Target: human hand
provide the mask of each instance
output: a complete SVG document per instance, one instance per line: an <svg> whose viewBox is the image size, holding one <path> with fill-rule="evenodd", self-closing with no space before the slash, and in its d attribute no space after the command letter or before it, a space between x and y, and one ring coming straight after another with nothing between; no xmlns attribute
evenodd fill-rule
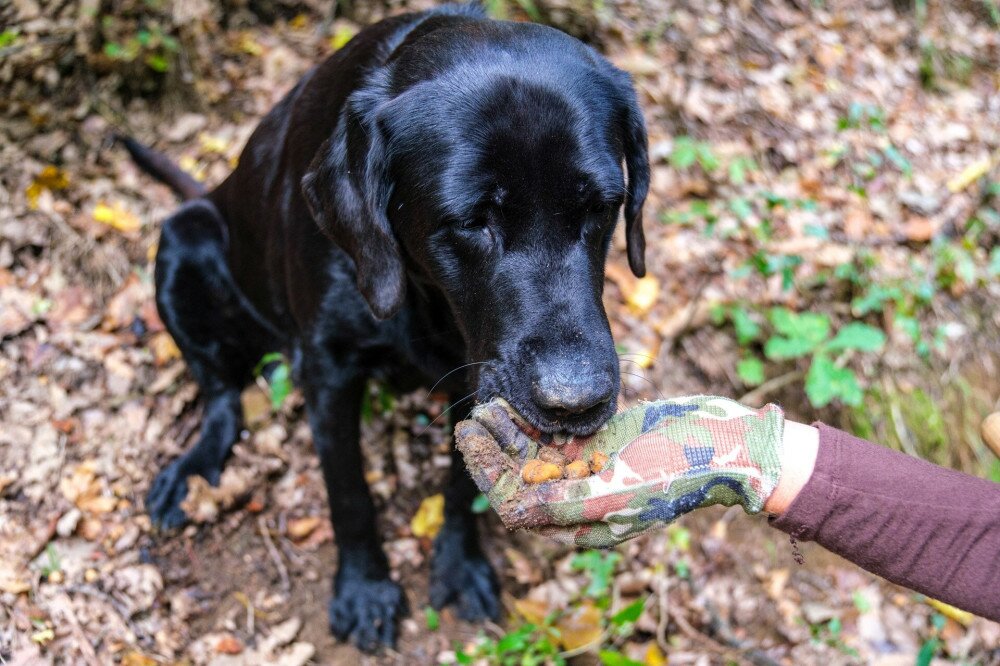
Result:
<svg viewBox="0 0 1000 666"><path fill-rule="evenodd" d="M555 480L532 486L522 481L521 468L539 454L541 436L505 402L499 399L473 409L472 418L456 425L456 442L474 479L508 528L531 528L559 540L587 547L610 547L677 518L696 508L713 504L742 505L748 513L759 513L776 486L780 474L784 417L780 408L772 404L755 411L729 399L709 396L692 396L641 404L616 415L599 431L586 437L567 437L553 443L568 460L590 460L595 451L610 456L607 465L593 476L572 480Z"/></svg>

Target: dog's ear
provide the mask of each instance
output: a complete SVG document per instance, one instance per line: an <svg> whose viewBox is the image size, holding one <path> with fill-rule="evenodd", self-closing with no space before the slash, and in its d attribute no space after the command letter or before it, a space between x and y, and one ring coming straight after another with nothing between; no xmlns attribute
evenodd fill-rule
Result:
<svg viewBox="0 0 1000 666"><path fill-rule="evenodd" d="M650 168L648 158L648 145L645 125L642 113L637 101L630 77L627 76L626 107L622 124L622 141L628 181L624 209L628 259L631 270L638 277L645 276L645 239L642 223L642 208L647 196L650 179Z"/></svg>
<svg viewBox="0 0 1000 666"><path fill-rule="evenodd" d="M322 231L334 240L355 262L358 288L378 319L387 319L401 307L405 294L405 271L400 249L387 215L392 186L384 129L377 117L376 105L369 95L353 95L346 102L337 130L318 150L301 183L304 195L312 214Z"/></svg>

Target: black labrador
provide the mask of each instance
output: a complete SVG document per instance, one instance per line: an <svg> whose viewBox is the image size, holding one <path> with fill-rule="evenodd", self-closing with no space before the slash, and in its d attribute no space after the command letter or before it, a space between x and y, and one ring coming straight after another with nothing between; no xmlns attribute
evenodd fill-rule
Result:
<svg viewBox="0 0 1000 666"><path fill-rule="evenodd" d="M397 620L407 607L402 589L391 579L376 527L375 509L363 476L358 415L367 378L376 377L403 391L441 382L449 396L486 400L501 395L542 431L594 432L614 413L619 385L618 361L601 299L605 259L620 210L624 205L629 264L636 276L645 273L641 211L649 181L646 131L630 78L582 43L548 26L489 20L476 6L449 6L389 18L366 29L302 79L258 125L231 176L208 192L160 155L128 138L123 141L140 166L175 189L188 201L163 224L155 271L158 310L198 382L206 406L198 444L158 474L145 503L154 522L166 528L182 525L187 476L200 475L215 484L241 428L240 393L264 353L282 349L292 358L322 465L339 556L328 620L334 634L367 650L394 643ZM445 524L434 544L430 601L436 608L455 602L460 616L472 621L499 615L497 579L481 550L471 506L476 490L457 456L446 493ZM473 400L466 398L453 412L464 417Z"/></svg>

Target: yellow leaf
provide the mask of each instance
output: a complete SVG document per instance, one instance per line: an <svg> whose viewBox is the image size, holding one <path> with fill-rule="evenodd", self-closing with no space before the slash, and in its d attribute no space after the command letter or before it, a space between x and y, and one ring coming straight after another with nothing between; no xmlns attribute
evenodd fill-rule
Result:
<svg viewBox="0 0 1000 666"><path fill-rule="evenodd" d="M309 23L309 18L307 14L303 13L299 13L289 21L289 26L294 30L302 30L308 27Z"/></svg>
<svg viewBox="0 0 1000 666"><path fill-rule="evenodd" d="M48 165L43 168L40 173L33 178L32 182L26 189L26 195L28 199L29 207L33 210L37 208L39 197L44 190L58 191L66 188L69 183L68 175L61 169L52 165Z"/></svg>
<svg viewBox="0 0 1000 666"><path fill-rule="evenodd" d="M206 133L201 133L199 136L199 140L202 150L207 153L213 153L224 154L228 148L228 141L220 137L211 135Z"/></svg>
<svg viewBox="0 0 1000 666"><path fill-rule="evenodd" d="M98 203L95 207L92 215L94 220L112 227L113 228L124 233L129 233L137 231L141 226L141 222L138 217L126 209L120 203L110 206L104 203Z"/></svg>
<svg viewBox="0 0 1000 666"><path fill-rule="evenodd" d="M124 655L120 663L120 666L157 666L157 661L139 652L133 651Z"/></svg>
<svg viewBox="0 0 1000 666"><path fill-rule="evenodd" d="M55 634L52 628L47 628L42 630L38 631L31 635L31 640L36 643L43 645L55 639Z"/></svg>
<svg viewBox="0 0 1000 666"><path fill-rule="evenodd" d="M655 304L660 292L660 283L658 279L651 275L649 275L636 282L634 287L626 296L626 301L630 308L638 314L646 314Z"/></svg>
<svg viewBox="0 0 1000 666"><path fill-rule="evenodd" d="M354 36L357 32L357 28L343 23L335 28L334 34L330 37L329 42L331 49L338 50L347 44Z"/></svg>
<svg viewBox="0 0 1000 666"><path fill-rule="evenodd" d="M181 353L175 342L168 332L162 331L153 336L149 341L148 345L153 354L155 365L159 367L164 365L170 361L181 357Z"/></svg>
<svg viewBox="0 0 1000 666"><path fill-rule="evenodd" d="M239 36L237 43L237 48L245 53L254 56L260 56L264 50L262 46L256 40L252 34L248 32L244 32Z"/></svg>
<svg viewBox="0 0 1000 666"><path fill-rule="evenodd" d="M940 613L964 626L968 626L973 621L974 617L972 613L960 609L943 602L929 598L928 597L925 602Z"/></svg>
<svg viewBox="0 0 1000 666"><path fill-rule="evenodd" d="M444 496L440 493L424 499L410 523L412 533L418 537L435 537L443 524Z"/></svg>
<svg viewBox="0 0 1000 666"><path fill-rule="evenodd" d="M573 650L596 643L601 638L602 632L600 623L601 615L600 611L588 600L568 613L559 618L555 626L560 632L559 641L565 650Z"/></svg>
<svg viewBox="0 0 1000 666"><path fill-rule="evenodd" d="M546 602L528 598L515 600L514 605L516 611L528 622L538 625L543 624L546 618L553 610Z"/></svg>
<svg viewBox="0 0 1000 666"><path fill-rule="evenodd" d="M985 175L991 167L991 162L989 158L983 158L967 167L959 174L949 181L947 184L948 189L953 193L959 192L965 189Z"/></svg>
<svg viewBox="0 0 1000 666"><path fill-rule="evenodd" d="M644 666L667 666L668 660L658 645L655 641L651 641L646 648L643 660Z"/></svg>

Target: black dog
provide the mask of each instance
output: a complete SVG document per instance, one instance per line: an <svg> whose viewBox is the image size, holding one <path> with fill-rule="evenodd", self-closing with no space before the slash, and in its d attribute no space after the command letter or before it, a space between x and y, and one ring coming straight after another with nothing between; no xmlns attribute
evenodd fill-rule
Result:
<svg viewBox="0 0 1000 666"><path fill-rule="evenodd" d="M326 483L340 560L328 616L333 633L369 650L392 642L406 598L389 573L376 528L374 506L363 478L358 414L367 378L378 377L403 391L430 384L463 364L473 364L440 384L451 396L504 397L542 431L595 431L614 411L619 385L618 362L601 299L605 258L620 209L624 204L629 262L637 276L645 273L641 213L649 178L645 128L629 77L582 43L549 27L488 20L477 7L448 7L390 18L368 28L302 79L256 128L232 176L209 193L158 154L126 138L124 142L140 165L189 199L163 226L155 272L158 310L198 381L206 405L201 437L195 447L158 474L146 501L153 520L164 528L183 524L187 476L197 474L215 483L241 427L240 392L264 353L284 349L295 361ZM470 505L476 492L458 458L446 494L446 523L435 541L430 602L437 607L456 602L460 616L472 621L499 614L497 578L482 554ZM464 416L471 400L452 411Z"/></svg>

